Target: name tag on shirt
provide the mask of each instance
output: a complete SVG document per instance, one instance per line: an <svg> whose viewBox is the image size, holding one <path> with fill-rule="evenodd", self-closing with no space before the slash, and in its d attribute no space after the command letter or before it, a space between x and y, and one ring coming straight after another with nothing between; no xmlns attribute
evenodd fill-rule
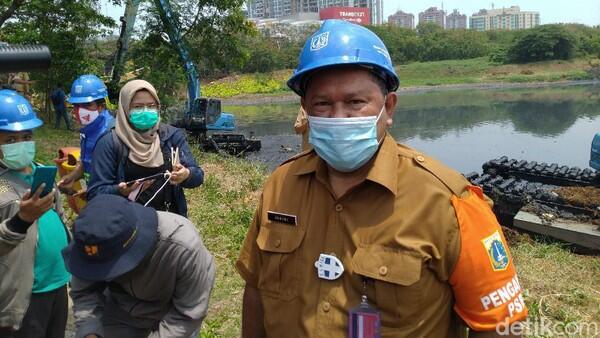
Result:
<svg viewBox="0 0 600 338"><path fill-rule="evenodd" d="M278 222L295 226L297 225L297 217L296 215L292 215L271 211L267 211L268 219L269 221Z"/></svg>

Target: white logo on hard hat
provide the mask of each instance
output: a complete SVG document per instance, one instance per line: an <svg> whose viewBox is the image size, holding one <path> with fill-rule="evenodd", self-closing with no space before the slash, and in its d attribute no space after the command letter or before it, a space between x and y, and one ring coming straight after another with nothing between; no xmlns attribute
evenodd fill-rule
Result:
<svg viewBox="0 0 600 338"><path fill-rule="evenodd" d="M75 85L75 92L77 93L81 93L83 88L82 87L81 85L77 85L76 87Z"/></svg>
<svg viewBox="0 0 600 338"><path fill-rule="evenodd" d="M17 108L21 115L27 115L29 111L28 110L26 105L24 104L19 104L18 106L17 104Z"/></svg>
<svg viewBox="0 0 600 338"><path fill-rule="evenodd" d="M310 51L314 51L318 50L327 46L328 44L329 31L317 35L312 37L311 42Z"/></svg>
<svg viewBox="0 0 600 338"><path fill-rule="evenodd" d="M374 45L373 46L373 47L376 51L384 56L389 60L391 61L390 55L389 54L384 48Z"/></svg>

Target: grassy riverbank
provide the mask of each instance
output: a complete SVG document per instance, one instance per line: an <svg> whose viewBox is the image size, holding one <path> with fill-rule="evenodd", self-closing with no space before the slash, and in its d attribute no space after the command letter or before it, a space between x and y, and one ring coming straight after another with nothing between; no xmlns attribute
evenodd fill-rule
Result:
<svg viewBox="0 0 600 338"><path fill-rule="evenodd" d="M499 65L489 62L486 57L473 59L426 62L416 62L396 67L401 80L401 88L429 86L438 86L462 84L507 83L552 82L563 81L586 80L593 79L585 70L589 68L588 59L578 59L570 61L548 61L516 65ZM219 97L224 98L242 95L258 94L263 95L275 95L291 93L285 83L292 73L291 69L265 74L249 74L237 75L211 82L203 86L203 95L210 97Z"/></svg>
<svg viewBox="0 0 600 338"><path fill-rule="evenodd" d="M209 314L203 326L202 337L238 337L240 330L243 283L233 266L260 195L261 186L268 175L264 166L241 159L220 156L212 154L197 154L197 158L206 172L206 180L202 188L186 191L190 207L190 217L197 226L207 247L214 254L217 265L217 280L212 295ZM530 311L530 320L535 321L549 321L558 328L572 328L575 324L594 323L600 327L600 257L577 255L559 244L535 240L528 236L508 231L507 235L525 293L525 299ZM78 144L78 133L42 128L36 135L39 160L45 162L54 157L57 147ZM568 337L587 337L592 336L584 334Z"/></svg>

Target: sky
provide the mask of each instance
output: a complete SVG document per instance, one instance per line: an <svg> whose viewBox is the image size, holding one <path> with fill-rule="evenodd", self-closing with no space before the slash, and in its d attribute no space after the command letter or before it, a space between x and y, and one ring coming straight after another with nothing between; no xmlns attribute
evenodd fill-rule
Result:
<svg viewBox="0 0 600 338"><path fill-rule="evenodd" d="M444 9L450 12L454 9L458 9L463 14L470 16L481 8L491 9L493 3L496 8L509 7L513 5L519 5L523 11L536 11L540 12L541 24L554 23L580 23L593 26L600 25L600 0L482 0L447 0L443 1L425 0L383 0L384 13L384 17L386 21L388 16L400 10L414 14L417 22L418 20L418 13L430 7L434 6L441 8L443 3ZM124 7L118 7L108 4L108 0L103 0L101 10L102 14L108 15L114 18L118 22L119 17L123 15Z"/></svg>

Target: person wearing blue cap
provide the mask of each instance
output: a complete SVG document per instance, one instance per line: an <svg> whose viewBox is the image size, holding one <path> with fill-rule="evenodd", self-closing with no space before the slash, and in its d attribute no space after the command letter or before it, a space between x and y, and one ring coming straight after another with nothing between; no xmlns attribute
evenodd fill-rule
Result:
<svg viewBox="0 0 600 338"><path fill-rule="evenodd" d="M115 120L113 116L106 106L107 88L103 81L95 75L87 74L79 77L73 82L68 102L73 104L73 115L81 126L80 133L80 160L74 170L62 178L58 184L59 189L65 193L71 194L75 193L79 196L85 196L85 190L77 192L72 190L73 185L76 181L89 176L91 169L91 165L93 158L93 153L97 143L101 136L108 132L114 126Z"/></svg>
<svg viewBox="0 0 600 338"><path fill-rule="evenodd" d="M308 121L308 141L312 147L285 162L273 172L263 188L259 206L241 249L236 268L245 281L242 316L242 337L293 337L368 338L391 337L456 337L465 333L464 323L471 328L470 337L500 337L495 329L522 321L527 314L520 285L501 229L480 188L471 186L463 176L415 150L397 143L386 130L392 125L399 80L386 47L378 36L365 27L339 20L327 20L307 41L301 53L298 67L287 84L299 96Z"/></svg>
<svg viewBox="0 0 600 338"><path fill-rule="evenodd" d="M73 276L71 287L77 338L106 337L118 337L139 338L145 337L196 338L203 319L207 313L209 297L213 286L215 270L213 258L204 246L194 225L188 219L178 215L152 209L113 194L98 196L91 200L74 222L73 240L62 253L67 267Z"/></svg>
<svg viewBox="0 0 600 338"><path fill-rule="evenodd" d="M42 187L30 192L34 172L38 166L34 161L36 150L33 131L43 124L25 98L11 90L0 90L0 337L9 338L53 338L64 337L67 318L68 299L66 286L70 279L61 255L61 250L67 246L69 233L64 224L60 197L55 190L41 197Z"/></svg>

